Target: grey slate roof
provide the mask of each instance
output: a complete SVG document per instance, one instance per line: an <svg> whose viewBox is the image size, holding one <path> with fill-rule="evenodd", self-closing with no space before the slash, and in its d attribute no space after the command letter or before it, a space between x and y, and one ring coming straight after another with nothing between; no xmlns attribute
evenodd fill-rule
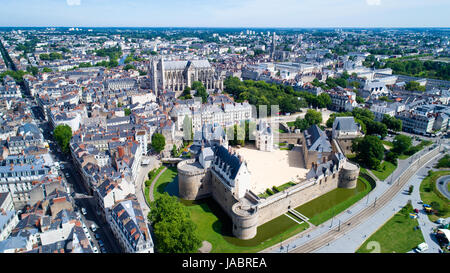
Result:
<svg viewBox="0 0 450 273"><path fill-rule="evenodd" d="M333 129L341 131L350 132L358 131L357 130L358 128L354 120L354 117L336 117L336 118L333 124Z"/></svg>
<svg viewBox="0 0 450 273"><path fill-rule="evenodd" d="M304 134L308 151L327 152L331 152L332 148L330 143L325 133L316 125L312 125L311 127L304 131Z"/></svg>

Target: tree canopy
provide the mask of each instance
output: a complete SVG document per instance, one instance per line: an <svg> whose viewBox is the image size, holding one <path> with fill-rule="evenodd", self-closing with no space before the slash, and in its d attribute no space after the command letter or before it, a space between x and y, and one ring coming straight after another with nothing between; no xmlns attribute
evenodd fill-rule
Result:
<svg viewBox="0 0 450 273"><path fill-rule="evenodd" d="M364 166L368 167L372 169L377 169L384 157L384 152L385 150L382 143L380 139L374 136L367 135L362 138L357 138L353 140L352 145L352 149L351 147L352 152L356 153L356 159Z"/></svg>
<svg viewBox="0 0 450 273"><path fill-rule="evenodd" d="M271 116L271 105L279 105L280 112L285 113L289 113L296 112L307 105L300 99L300 93L293 90L292 86L277 84L270 84L263 81L255 81L249 80L241 81L236 77L229 77L224 81L225 91L231 95L238 102L247 101L258 109L260 105L267 105L267 114Z"/></svg>
<svg viewBox="0 0 450 273"><path fill-rule="evenodd" d="M68 153L69 151L69 144L72 137L72 130L70 126L63 124L55 127L54 132L53 130L53 135L56 141L60 147L63 153Z"/></svg>
<svg viewBox="0 0 450 273"><path fill-rule="evenodd" d="M402 130L402 122L401 120L386 114L383 117L382 123L384 123L387 127L387 128L396 132Z"/></svg>
<svg viewBox="0 0 450 273"><path fill-rule="evenodd" d="M394 139L393 143L394 147L393 146L393 151L399 154L402 154L409 150L412 145L412 141L411 137L404 135L398 134Z"/></svg>
<svg viewBox="0 0 450 273"><path fill-rule="evenodd" d="M158 197L155 201L151 203L151 209L148 216L149 220L153 225L157 248L160 253L189 253L196 252L201 245L201 241L197 233L197 225L191 220L189 211L179 202L177 198L164 193Z"/></svg>
<svg viewBox="0 0 450 273"><path fill-rule="evenodd" d="M158 133L154 133L152 136L152 142L151 144L154 150L158 153L165 149L164 148L166 143L165 142L165 138L162 134Z"/></svg>
<svg viewBox="0 0 450 273"><path fill-rule="evenodd" d="M322 116L321 112L316 111L312 109L308 109L304 119L302 119L298 117L294 123L295 127L300 130L303 131L307 129L311 126L315 124L318 125L322 122Z"/></svg>

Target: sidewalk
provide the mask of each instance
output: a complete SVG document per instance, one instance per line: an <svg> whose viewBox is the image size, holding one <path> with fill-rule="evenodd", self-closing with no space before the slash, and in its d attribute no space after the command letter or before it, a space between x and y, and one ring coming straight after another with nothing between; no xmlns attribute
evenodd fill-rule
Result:
<svg viewBox="0 0 450 273"><path fill-rule="evenodd" d="M377 186L365 197L356 203L351 207L333 218L318 226L306 231L307 233L296 235L283 242L282 245L292 249L306 244L313 239L318 238L333 229L337 230L341 223L345 222L350 219L356 214L370 206L376 205L376 199L383 195L387 189L397 184L390 185L390 183L395 182L397 178L407 170L411 163L421 156L429 152L429 149L425 149L405 160L400 160L397 169L384 181L377 181ZM381 215L385 214L386 219L372 217L365 223L371 223L371 227L376 226L374 227L380 226L395 213L394 209L387 206L381 210ZM283 253L287 251L279 246L282 244L275 245L261 252ZM356 247L360 246L362 242L355 247L341 249L333 251L330 248L330 252L354 252ZM354 232L363 226L361 224L350 231L353 234L358 234L362 240L365 233L359 230L359 232ZM339 241L343 237L334 240L334 242ZM330 241L329 246L334 245ZM405 201L401 207L403 207L406 203ZM379 210L376 214L380 212Z"/></svg>
<svg viewBox="0 0 450 273"><path fill-rule="evenodd" d="M441 154L437 155L439 156L433 158L429 163L425 165L414 175L412 177L398 194L384 207L376 213L367 221L352 229L351 232L332 242L328 245L317 250L316 253L354 253L364 242L368 238L386 223L393 215L397 213L407 204L408 200L411 200L414 208L418 208L420 211L418 221L426 243L429 245L428 253L438 253L439 247L431 238L430 235L431 229L437 225L429 221L427 215L422 211L422 207L418 202L420 199L419 187L422 180L427 174L429 169L425 166L433 166ZM415 186L412 195L405 194L409 187L411 185Z"/></svg>
<svg viewBox="0 0 450 273"><path fill-rule="evenodd" d="M146 166L139 166L138 171L138 176L135 185L135 194L141 207L142 211L145 216L149 213L150 209L147 204L145 199L144 192L144 186L145 186L144 182L147 180L148 176L148 172L156 167L157 167L157 161L153 159L152 159L150 164Z"/></svg>

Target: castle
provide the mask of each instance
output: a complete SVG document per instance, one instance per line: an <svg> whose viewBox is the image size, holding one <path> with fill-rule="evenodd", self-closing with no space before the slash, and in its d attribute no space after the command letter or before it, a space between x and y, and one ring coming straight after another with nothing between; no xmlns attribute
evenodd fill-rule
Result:
<svg viewBox="0 0 450 273"><path fill-rule="evenodd" d="M233 224L232 232L239 239L250 239L257 235L257 227L303 204L336 188L356 188L359 166L348 162L337 142L333 139L329 141L322 130L315 125L303 133L301 140L303 156L303 164L309 168L305 178L288 188L265 198L259 196L251 190L253 184L261 181L252 181L252 174L244 158L229 147L228 149L222 145L216 145L208 147L202 146L197 157L182 161L178 165L179 197L188 200L196 200L211 196L222 208L232 220ZM267 153L267 147L262 148L260 153ZM261 127L267 132L267 127Z"/></svg>

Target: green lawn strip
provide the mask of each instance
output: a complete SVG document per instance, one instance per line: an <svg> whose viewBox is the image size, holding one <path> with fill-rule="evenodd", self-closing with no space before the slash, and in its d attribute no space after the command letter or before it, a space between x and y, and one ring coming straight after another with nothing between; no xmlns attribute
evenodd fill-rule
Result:
<svg viewBox="0 0 450 273"><path fill-rule="evenodd" d="M144 195L147 203L149 206L151 202L149 196L149 187L145 187L144 191Z"/></svg>
<svg viewBox="0 0 450 273"><path fill-rule="evenodd" d="M360 248L355 252L360 253L368 253L373 251L372 246L367 249L367 245L373 241L380 243L381 253L405 253L410 251L425 240L420 229L414 230L414 227L418 226L418 220L410 218L409 213L412 212L412 206L404 206L401 211L396 214L362 244Z"/></svg>
<svg viewBox="0 0 450 273"><path fill-rule="evenodd" d="M389 141L382 140L382 143L386 145L387 146L391 147L392 149L394 147L393 143Z"/></svg>
<svg viewBox="0 0 450 273"><path fill-rule="evenodd" d="M152 180L156 177L157 177L157 176L164 168L164 167L162 164L160 167L156 169L155 174L154 173L153 177L149 177L151 176L149 175L151 171L149 172L148 177L151 181Z"/></svg>
<svg viewBox="0 0 450 273"><path fill-rule="evenodd" d="M380 171L376 170L371 170L371 172L381 180L384 180L398 167L396 166L390 162L386 161L384 161L384 162L380 164Z"/></svg>
<svg viewBox="0 0 450 273"><path fill-rule="evenodd" d="M445 218L450 216L450 203L448 199L440 193L436 186L436 181L440 176L450 175L450 171L437 171L435 172L431 172L431 175L428 175L421 183L420 188L420 192L421 200L426 204L431 205L432 202L437 202L439 205L439 215L429 214L428 216L430 220L434 222L439 218Z"/></svg>
<svg viewBox="0 0 450 273"><path fill-rule="evenodd" d="M218 212L218 205L212 200L196 202L198 204L193 204L189 201L182 200L181 202L185 204L190 213L192 219L197 226L198 233L202 241L205 240L212 244L212 252L217 253L255 253L278 243L306 229L310 226L306 223L298 224L286 216L282 215L258 227L258 231L255 238L248 240L241 240L233 236L231 232L231 221L223 211Z"/></svg>
<svg viewBox="0 0 450 273"><path fill-rule="evenodd" d="M289 182L287 183L286 183L282 185L277 187L278 190L281 191L285 190L286 189L295 185L297 185L293 182Z"/></svg>
<svg viewBox="0 0 450 273"><path fill-rule="evenodd" d="M292 122L286 122L286 124L290 127L294 127L295 125L295 121L290 121Z"/></svg>
<svg viewBox="0 0 450 273"><path fill-rule="evenodd" d="M358 179L358 186L354 189L347 189L337 188L294 209L308 217L310 222L315 225L319 225L324 222L330 219L334 216L342 212L360 200L368 193L372 190L374 186L361 176Z"/></svg>
<svg viewBox="0 0 450 273"><path fill-rule="evenodd" d="M154 185L153 196L155 201L157 197L159 196L157 195L164 193L167 185L168 184L174 180L177 175L177 171L176 167L167 167L167 170L163 173L161 175L155 183Z"/></svg>
<svg viewBox="0 0 450 273"><path fill-rule="evenodd" d="M399 159L404 160L409 158L411 156L409 155L402 154L398 156Z"/></svg>

